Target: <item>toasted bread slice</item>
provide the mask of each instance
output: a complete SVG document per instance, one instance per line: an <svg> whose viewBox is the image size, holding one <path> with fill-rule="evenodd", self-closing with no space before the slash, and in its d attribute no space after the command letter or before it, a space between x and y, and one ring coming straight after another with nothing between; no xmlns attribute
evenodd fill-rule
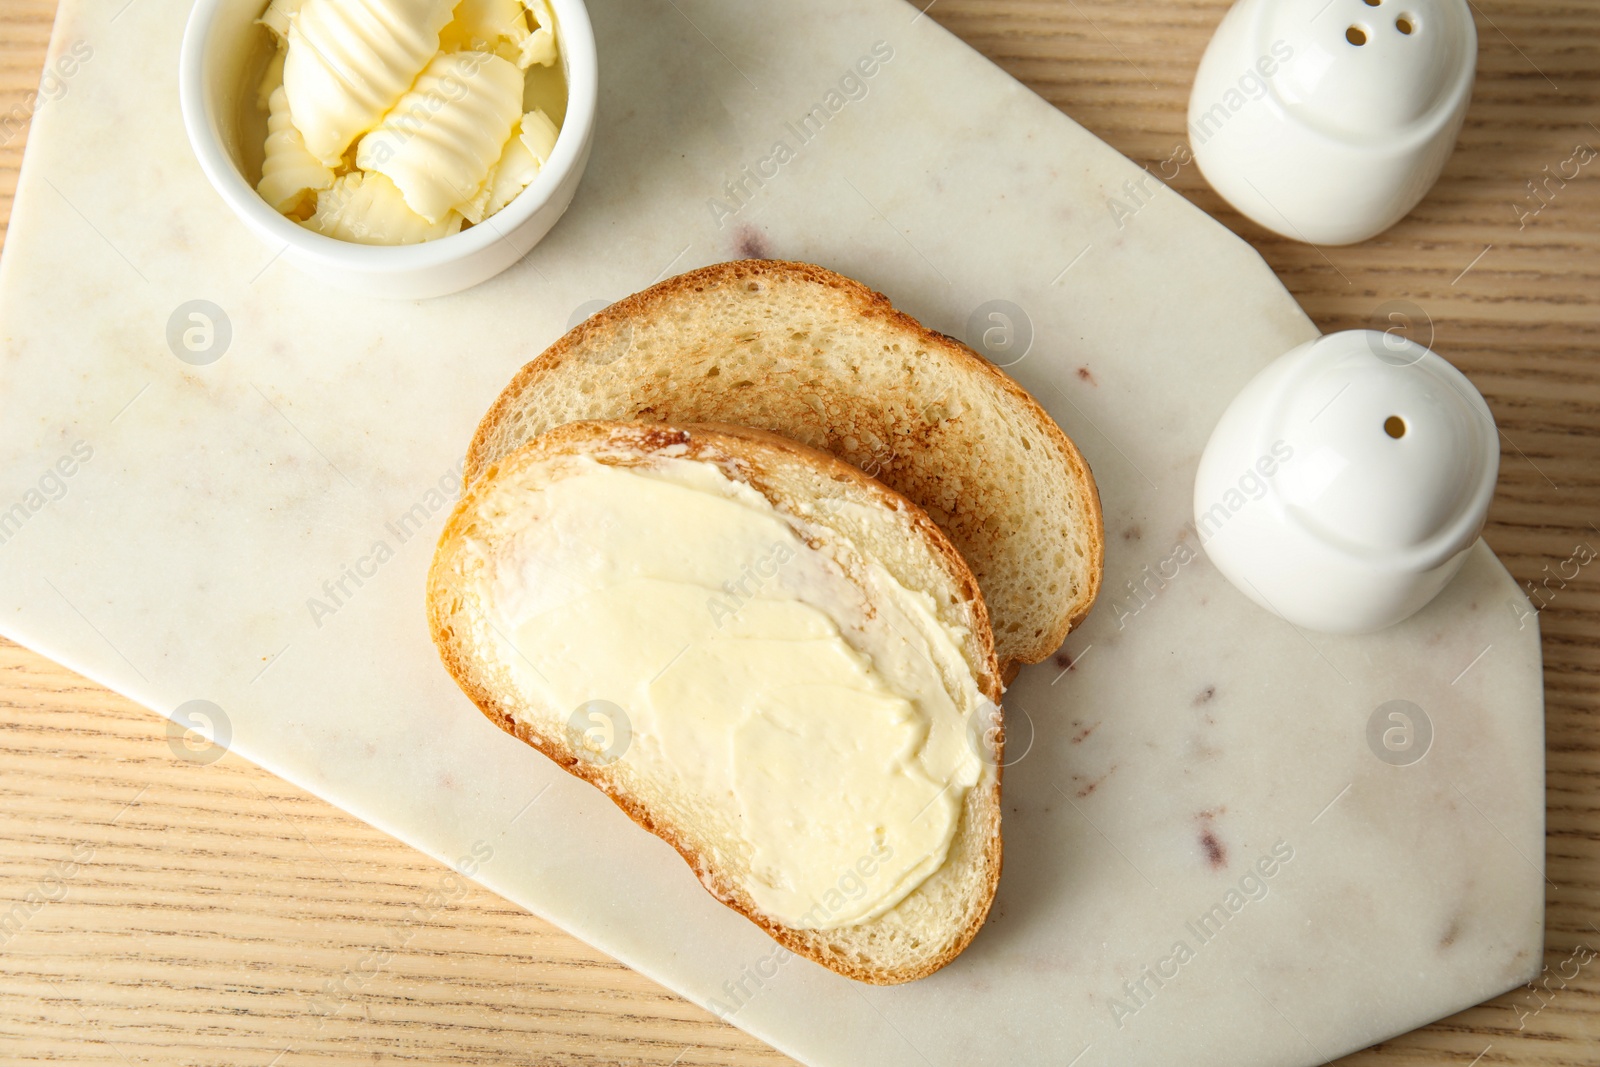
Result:
<svg viewBox="0 0 1600 1067"><path fill-rule="evenodd" d="M427 599L431 632L448 671L490 720L609 795L630 817L677 849L711 895L755 922L783 946L852 979L878 984L900 983L928 975L961 953L985 919L998 882L1001 862L1000 807L999 673L981 591L960 555L921 509L844 462L775 435L742 427L579 422L546 433L487 469L459 504L441 536L428 579ZM489 595L514 539L540 520L531 502L555 482L574 456L617 467L650 469L685 459L713 465L722 475L761 494L809 551L821 553L830 575L841 575L863 591L886 588L867 580L867 569L878 566L919 599L958 645L964 691L976 710L988 725L973 784L953 812L953 831L943 862L888 910L856 924L825 929L787 924L760 908L749 891L748 851L707 813L706 802L671 774L652 773L636 731L630 748L613 762L598 761L573 747L582 743L568 727L570 708L556 707L518 679L518 667ZM884 604L867 599L863 628ZM659 748L659 741L645 741L645 752ZM941 673L946 692L957 684Z"/></svg>
<svg viewBox="0 0 1600 1067"><path fill-rule="evenodd" d="M718 264L673 278L614 304L572 330L517 374L481 422L468 453L464 482L469 486L495 461L552 427L584 418L734 424L761 428L835 455L920 505L946 533L976 574L994 624L996 650L1008 681L1019 667L1048 657L1088 612L1100 588L1104 548L1100 503L1090 469L1074 445L1031 396L993 364L952 338L926 329L865 286L823 268L802 263L753 260Z"/></svg>

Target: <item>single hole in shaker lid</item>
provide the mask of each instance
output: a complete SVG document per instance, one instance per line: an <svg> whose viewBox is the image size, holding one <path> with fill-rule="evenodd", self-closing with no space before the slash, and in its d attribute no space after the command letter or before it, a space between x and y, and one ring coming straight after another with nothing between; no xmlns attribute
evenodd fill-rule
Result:
<svg viewBox="0 0 1600 1067"><path fill-rule="evenodd" d="M1350 26L1345 35L1348 42L1353 45L1358 46L1364 45L1367 40L1367 36L1364 30L1358 26Z"/></svg>
<svg viewBox="0 0 1600 1067"><path fill-rule="evenodd" d="M1405 434L1407 429L1406 424L1403 419L1398 416L1390 416L1385 421L1383 425L1386 433L1393 439L1401 439Z"/></svg>
<svg viewBox="0 0 1600 1067"><path fill-rule="evenodd" d="M1395 24L1400 33L1407 35L1413 33L1415 27L1413 22L1408 16L1402 16L1397 19Z"/></svg>

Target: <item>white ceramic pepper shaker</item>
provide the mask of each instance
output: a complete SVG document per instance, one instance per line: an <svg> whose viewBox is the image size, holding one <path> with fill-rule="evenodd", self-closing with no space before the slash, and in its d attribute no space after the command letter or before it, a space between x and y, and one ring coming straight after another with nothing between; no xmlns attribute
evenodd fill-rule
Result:
<svg viewBox="0 0 1600 1067"><path fill-rule="evenodd" d="M1469 101L1475 73L1477 38L1468 0L1238 0L1221 22L1199 65L1189 105L1188 126L1194 156L1209 183L1241 213L1283 236L1316 244L1350 244L1368 239L1395 224L1417 204L1435 182L1453 148Z"/></svg>
<svg viewBox="0 0 1600 1067"><path fill-rule="evenodd" d="M1195 482L1195 524L1205 551L1221 572L1256 603L1306 629L1340 633L1368 632L1402 621L1432 600L1458 571L1481 532L1496 482L1499 457L1498 432L1487 404L1468 379L1441 357L1413 341L1375 331L1359 330L1331 334L1287 352L1250 381L1225 411L1205 449Z"/></svg>

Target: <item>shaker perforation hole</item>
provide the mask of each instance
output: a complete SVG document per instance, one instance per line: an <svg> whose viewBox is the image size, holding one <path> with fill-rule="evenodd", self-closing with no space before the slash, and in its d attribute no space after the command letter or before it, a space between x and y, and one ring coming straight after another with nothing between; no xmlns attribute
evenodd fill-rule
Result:
<svg viewBox="0 0 1600 1067"><path fill-rule="evenodd" d="M1382 0L1364 0L1365 4L1371 7L1375 7L1379 6L1382 2Z"/></svg>
<svg viewBox="0 0 1600 1067"><path fill-rule="evenodd" d="M1351 45L1358 46L1364 45L1368 39L1366 31L1360 26L1352 25L1347 30L1345 35L1346 39Z"/></svg>
<svg viewBox="0 0 1600 1067"><path fill-rule="evenodd" d="M1391 415L1385 420L1383 427L1388 436L1397 440L1403 437L1407 431L1406 423L1401 417Z"/></svg>
<svg viewBox="0 0 1600 1067"><path fill-rule="evenodd" d="M1408 15L1401 15L1396 21L1395 25L1397 30L1404 35L1411 35L1416 29L1416 24L1414 19Z"/></svg>

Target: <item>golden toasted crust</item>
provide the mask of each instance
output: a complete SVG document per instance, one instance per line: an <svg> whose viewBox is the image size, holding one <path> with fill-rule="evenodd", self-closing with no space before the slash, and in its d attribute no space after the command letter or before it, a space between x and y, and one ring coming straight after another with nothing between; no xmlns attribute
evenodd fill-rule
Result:
<svg viewBox="0 0 1600 1067"><path fill-rule="evenodd" d="M755 426L830 453L873 475L929 512L972 566L994 617L997 649L1008 681L1022 665L1047 658L1086 616L1098 593L1103 570L1104 534L1097 488L1084 457L1032 396L1001 370L957 340L924 327L866 286L816 265L782 261L748 260L712 265L659 283L612 305L579 325L518 372L483 419L469 448L464 482L471 486L490 464L536 434L572 419L624 419L690 424L723 423ZM679 323L712 305L732 309L751 287L767 287L774 301L796 294L816 313L779 315L673 334ZM875 359L880 372L914 352L918 365L888 387L853 388L852 371ZM730 380L717 361L759 349L763 373ZM857 346L838 359L825 358L814 331L825 331L832 345L852 336ZM945 411L951 403L971 403L966 411Z"/></svg>
<svg viewBox="0 0 1600 1067"><path fill-rule="evenodd" d="M466 590L470 568L468 547L477 535L478 507L502 476L554 455L588 454L603 462L644 462L668 449L677 457L708 461L765 495L781 513L796 517L796 504L779 486L786 468L807 467L849 499L883 509L909 536L922 540L965 602L979 691L998 707L1001 695L1000 674L982 595L962 556L920 508L844 462L773 434L744 427L720 425L673 426L578 421L546 433L487 469L458 505L442 533L428 579L428 624L443 663L465 693L493 723L535 748L569 772L603 790L634 822L674 846L712 896L757 924L784 947L852 979L875 984L895 984L921 978L943 967L964 949L982 925L997 887L1001 868L1000 787L1003 735L994 739L992 779L969 791L961 828L946 865L955 862L959 846L976 868L977 880L957 924L937 939L932 953L889 964L864 958L850 937L867 924L830 931L791 928L763 913L736 882L710 864L681 828L662 818L624 788L607 767L579 757L563 735L542 733L514 714L515 701L494 688L474 657Z"/></svg>

